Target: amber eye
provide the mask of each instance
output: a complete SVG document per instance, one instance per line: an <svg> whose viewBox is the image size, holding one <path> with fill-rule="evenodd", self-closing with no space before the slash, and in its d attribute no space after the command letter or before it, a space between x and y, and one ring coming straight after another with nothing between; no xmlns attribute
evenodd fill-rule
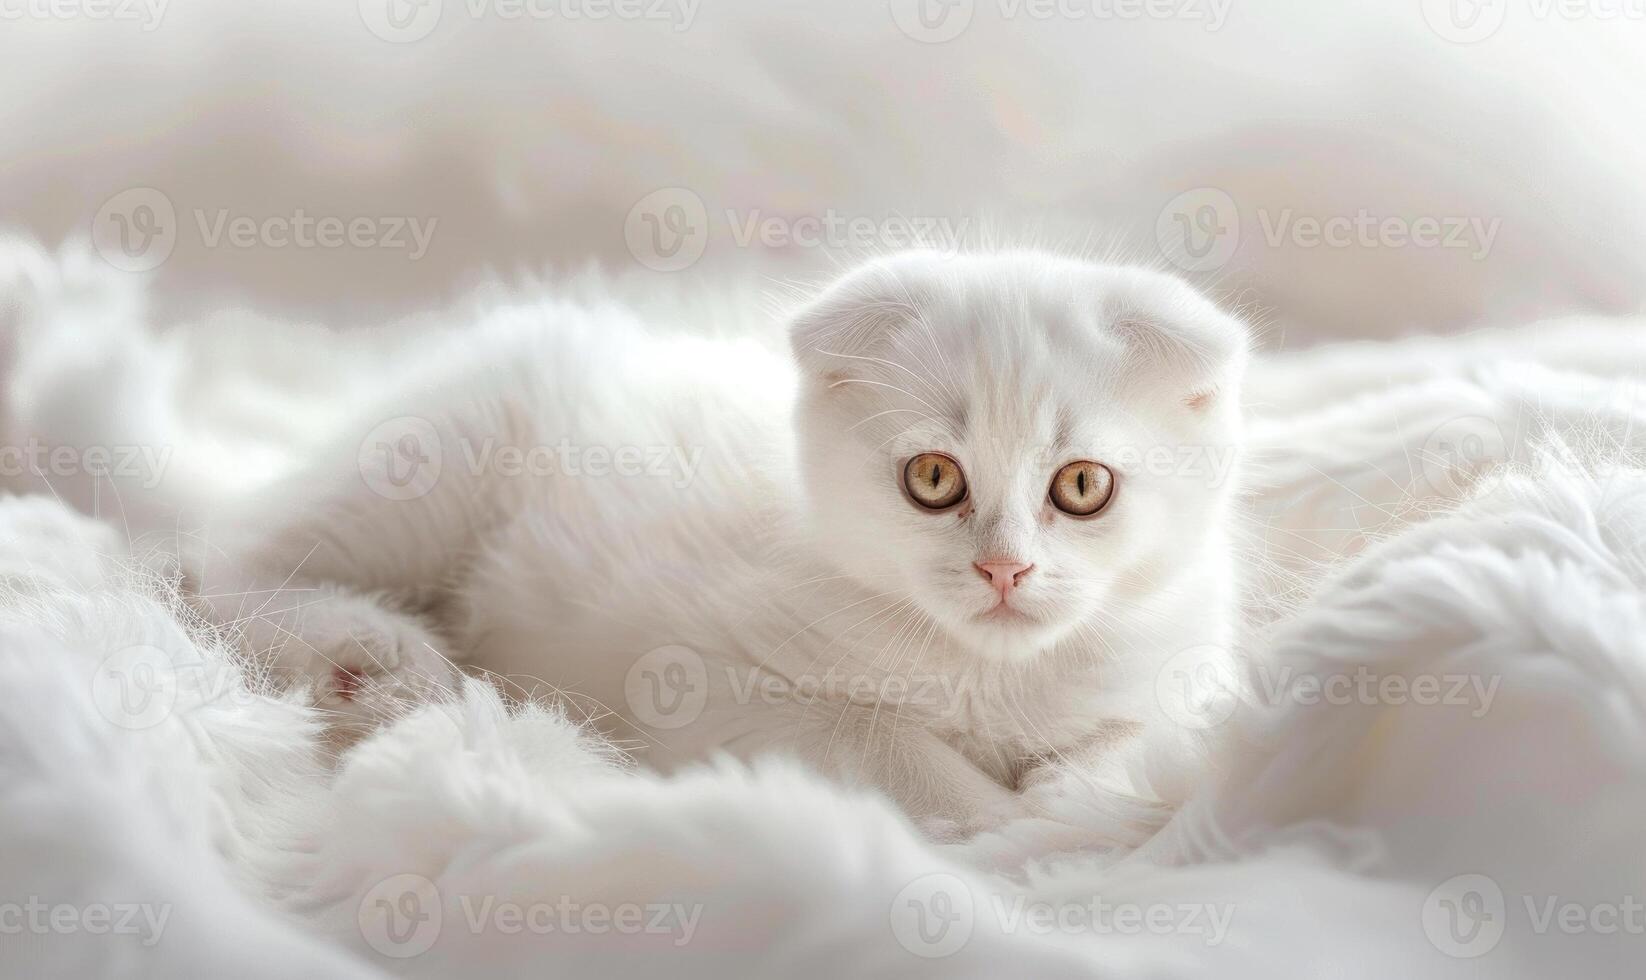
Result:
<svg viewBox="0 0 1646 980"><path fill-rule="evenodd" d="M1101 510L1113 496L1113 473L1104 465L1090 461L1078 461L1066 465L1055 474L1050 490L1050 499L1059 510L1074 516L1090 516Z"/></svg>
<svg viewBox="0 0 1646 980"><path fill-rule="evenodd" d="M922 507L933 510L941 510L954 506L965 498L967 491L965 479L959 465L954 459L939 453L925 453L916 456L907 463L904 472L904 485L909 496Z"/></svg>

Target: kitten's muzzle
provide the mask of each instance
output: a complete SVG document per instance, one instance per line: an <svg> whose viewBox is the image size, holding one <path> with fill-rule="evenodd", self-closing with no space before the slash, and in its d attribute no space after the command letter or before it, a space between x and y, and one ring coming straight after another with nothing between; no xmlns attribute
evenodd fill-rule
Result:
<svg viewBox="0 0 1646 980"><path fill-rule="evenodd" d="M1011 593L1034 568L1034 564L1008 559L991 559L974 563L974 568L1000 594L1003 604Z"/></svg>

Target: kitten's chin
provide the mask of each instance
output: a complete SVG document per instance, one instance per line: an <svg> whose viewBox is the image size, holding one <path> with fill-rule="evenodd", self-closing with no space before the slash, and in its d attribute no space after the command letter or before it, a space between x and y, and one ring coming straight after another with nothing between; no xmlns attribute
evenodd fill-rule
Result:
<svg viewBox="0 0 1646 980"><path fill-rule="evenodd" d="M1063 633L1057 626L1016 609L1002 606L971 618L951 630L963 644L986 659L1007 662L1023 662L1034 658L1055 646Z"/></svg>

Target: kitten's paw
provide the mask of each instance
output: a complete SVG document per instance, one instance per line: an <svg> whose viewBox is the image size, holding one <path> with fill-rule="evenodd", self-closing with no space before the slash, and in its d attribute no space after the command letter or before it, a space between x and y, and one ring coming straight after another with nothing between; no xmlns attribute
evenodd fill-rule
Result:
<svg viewBox="0 0 1646 980"><path fill-rule="evenodd" d="M353 742L383 722L404 713L407 708L455 688L459 677L453 665L439 653L441 641L414 617L384 607L365 597L336 594L304 608L300 619L277 643L273 664L276 674L291 686L307 690L315 707L324 713L329 737L342 744Z"/></svg>
<svg viewBox="0 0 1646 980"><path fill-rule="evenodd" d="M1112 771L1085 771L1065 766L1044 766L1023 780L1020 794L1027 806L1052 821L1082 831L1093 846L1137 847L1153 837L1176 811L1172 805L1137 791L1135 786Z"/></svg>

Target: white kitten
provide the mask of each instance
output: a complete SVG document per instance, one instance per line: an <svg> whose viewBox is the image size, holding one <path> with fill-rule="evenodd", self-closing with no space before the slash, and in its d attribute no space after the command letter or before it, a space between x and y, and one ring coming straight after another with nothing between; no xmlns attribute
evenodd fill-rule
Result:
<svg viewBox="0 0 1646 980"><path fill-rule="evenodd" d="M1034 787L1107 769L1129 793L1171 800L1174 789L1126 782L1139 750L1189 742L1157 698L1162 665L1185 648L1228 648L1233 588L1227 533L1246 343L1244 327L1174 278L1025 252L951 258L911 252L866 264L826 291L792 320L793 363L753 343L665 337L643 329L620 309L547 304L508 311L420 360L335 455L217 524L214 554L187 560L217 616L244 624L254 648L277 648L276 666L320 681L327 706L372 717L396 697L452 682L437 651L501 675L528 693L560 692L600 707L598 724L665 770L715 753L792 752L844 780L879 787L935 829L964 834L1034 810Z"/></svg>

